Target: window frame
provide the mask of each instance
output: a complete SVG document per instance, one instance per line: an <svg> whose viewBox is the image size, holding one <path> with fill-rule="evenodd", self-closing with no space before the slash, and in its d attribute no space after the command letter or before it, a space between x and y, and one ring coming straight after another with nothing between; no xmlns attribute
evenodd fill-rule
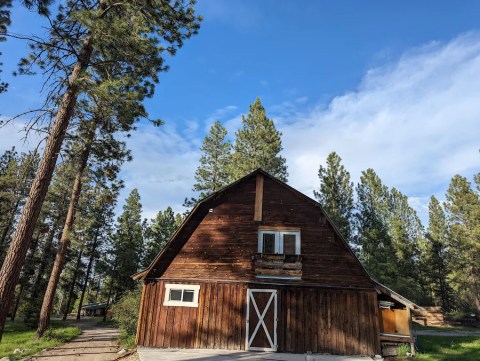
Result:
<svg viewBox="0 0 480 361"><path fill-rule="evenodd" d="M198 301L200 285L178 284L165 284L165 295L163 305L166 306L194 307L198 307ZM175 300L170 300L170 291L173 289L178 290L182 290L182 300L179 301ZM194 291L193 297L193 302L183 301L184 291Z"/></svg>
<svg viewBox="0 0 480 361"><path fill-rule="evenodd" d="M295 255L301 255L301 234L300 230L292 230L284 229L286 230L277 229L279 230L271 229L258 229L258 253L263 254L271 254L269 253L263 253L263 234L275 234L275 245L274 250L275 250L273 254L278 255L284 255L283 235L295 235L296 239L295 240Z"/></svg>

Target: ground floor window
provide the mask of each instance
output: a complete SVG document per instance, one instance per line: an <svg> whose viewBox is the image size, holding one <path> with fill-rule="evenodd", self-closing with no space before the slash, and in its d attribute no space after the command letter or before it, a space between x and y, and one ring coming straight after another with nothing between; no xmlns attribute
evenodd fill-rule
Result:
<svg viewBox="0 0 480 361"><path fill-rule="evenodd" d="M194 307L198 307L198 295L200 287L199 285L173 284L165 284L165 291L164 306L175 306Z"/></svg>

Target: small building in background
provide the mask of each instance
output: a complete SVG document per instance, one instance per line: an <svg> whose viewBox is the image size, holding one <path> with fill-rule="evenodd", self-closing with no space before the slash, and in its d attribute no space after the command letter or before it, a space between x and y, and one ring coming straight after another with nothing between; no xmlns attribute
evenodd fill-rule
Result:
<svg viewBox="0 0 480 361"><path fill-rule="evenodd" d="M81 315L84 316L103 316L106 314L107 310L107 303L94 303L90 304L87 304L82 306L81 310Z"/></svg>

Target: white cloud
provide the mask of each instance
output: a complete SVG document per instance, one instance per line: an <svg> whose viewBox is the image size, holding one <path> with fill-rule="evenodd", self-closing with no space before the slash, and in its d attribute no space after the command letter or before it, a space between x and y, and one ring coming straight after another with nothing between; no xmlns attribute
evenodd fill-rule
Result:
<svg viewBox="0 0 480 361"><path fill-rule="evenodd" d="M185 134L168 125L157 128L148 125L140 127L126 143L132 151L133 161L124 165L121 176L126 186L122 193L122 200L134 188L138 189L140 194L145 218L153 218L159 210L163 210L168 206L172 206L176 212L183 212L182 205L184 198L188 196L194 183L194 173L200 157L197 144L190 141ZM123 205L123 201L119 201L119 209Z"/></svg>
<svg viewBox="0 0 480 361"><path fill-rule="evenodd" d="M368 71L357 90L335 98L325 107L318 107L286 123L281 117L279 124L283 134L284 153L288 161L290 184L309 195L318 184L317 172L319 164L323 162L330 151L337 150L356 182L361 171L373 167L388 186L394 186L414 199L426 199L440 189L445 190L450 178L457 173L469 176L480 169L480 158L478 152L480 145L480 80L480 34L472 33L457 38L446 44L433 43L405 54L395 63ZM425 220L425 208L418 202L411 202L419 205L418 211Z"/></svg>
<svg viewBox="0 0 480 361"><path fill-rule="evenodd" d="M23 152L27 151L32 150L43 145L43 140L46 136L32 131L30 132L27 138L25 131L25 127L26 123L22 120L16 120L7 123L0 128L0 153L4 152L11 149L13 146L19 152ZM0 120L4 120L7 118L1 118Z"/></svg>

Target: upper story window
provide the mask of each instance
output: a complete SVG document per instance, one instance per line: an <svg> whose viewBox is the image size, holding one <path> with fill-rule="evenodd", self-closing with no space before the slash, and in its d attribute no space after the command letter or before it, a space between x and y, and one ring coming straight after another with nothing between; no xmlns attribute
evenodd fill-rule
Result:
<svg viewBox="0 0 480 361"><path fill-rule="evenodd" d="M164 306L175 306L194 307L198 307L198 296L200 285L171 284L165 284L165 291Z"/></svg>
<svg viewBox="0 0 480 361"><path fill-rule="evenodd" d="M264 230L260 230L258 240L258 252L264 254L273 254L296 255L300 255L300 245L301 241L300 236L300 231Z"/></svg>

